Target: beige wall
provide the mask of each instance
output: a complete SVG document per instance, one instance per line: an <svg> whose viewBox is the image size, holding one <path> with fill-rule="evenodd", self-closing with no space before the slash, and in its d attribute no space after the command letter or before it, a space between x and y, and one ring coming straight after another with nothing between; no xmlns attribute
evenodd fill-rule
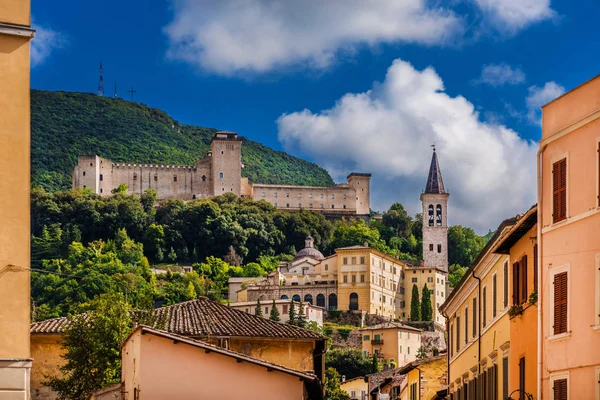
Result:
<svg viewBox="0 0 600 400"><path fill-rule="evenodd" d="M134 388L141 398L145 400L174 398L178 399L194 399L201 398L212 399L227 398L262 399L304 399L304 383L297 377L273 370L269 373L265 367L245 362L239 363L233 358L213 352L207 353L202 349L181 343L175 345L172 340L149 334L143 336L138 330L123 348L123 377L127 399L134 400Z"/></svg>
<svg viewBox="0 0 600 400"><path fill-rule="evenodd" d="M241 147L242 143L240 138L232 139L221 139L222 135L218 133L211 143L212 157L213 191L214 195L220 195L229 192L233 193L239 196L241 195ZM224 176L221 178L221 173Z"/></svg>
<svg viewBox="0 0 600 400"><path fill-rule="evenodd" d="M380 359L383 364L391 367L391 363L395 363L395 367L402 367L410 362L414 361L418 350L421 346L421 336L419 332L404 330L397 328L386 328L382 329L365 329L361 330L362 340L362 350L367 356L371 357L376 351L383 356ZM376 335L379 335L380 342L375 341Z"/></svg>
<svg viewBox="0 0 600 400"><path fill-rule="evenodd" d="M542 309L542 372L541 381L543 398L550 398L552 380L559 375L568 378L569 398L582 398L599 390L600 346L590 345L600 342L600 237L600 211L598 200L600 175L598 145L600 138L600 78L596 77L551 103L543 107L542 152L542 166L538 173L542 173L541 201L539 205L542 237L540 242L541 250L540 305ZM567 157L567 219L557 223L552 222L552 163ZM559 272L568 272L567 333L555 337L553 329L553 275Z"/></svg>
<svg viewBox="0 0 600 400"><path fill-rule="evenodd" d="M54 400L57 395L43 383L47 380L46 376L62 376L58 368L64 364L64 360L60 357L64 354L64 350L60 343L61 337L56 334L31 334L31 354L33 361L31 371L31 396L32 400Z"/></svg>
<svg viewBox="0 0 600 400"><path fill-rule="evenodd" d="M405 391L403 391L402 396L406 396L408 400L411 384L416 384L417 390L418 391L417 398L422 399L430 399L434 397L438 391L443 389L445 386L444 377L447 373L447 366L445 358L439 358L425 364L420 365L416 368L412 370L407 374Z"/></svg>
<svg viewBox="0 0 600 400"><path fill-rule="evenodd" d="M314 371L314 365L313 352L315 348L315 341L294 340L277 338L265 339L241 338L232 338L230 341L230 349L237 352L259 359L267 361L290 368L301 371Z"/></svg>
<svg viewBox="0 0 600 400"><path fill-rule="evenodd" d="M343 382L340 384L340 388L346 392L347 392L351 400L363 400L362 393L364 393L364 399L369 399L368 392L368 384L363 377L358 378ZM354 396L351 394L354 393Z"/></svg>
<svg viewBox="0 0 600 400"><path fill-rule="evenodd" d="M311 211L322 212L341 212L356 213L356 192L347 185L342 185L334 187L304 187L280 185L253 184L253 200L264 200L278 208L294 210L306 209Z"/></svg>
<svg viewBox="0 0 600 400"><path fill-rule="evenodd" d="M2 26L0 36L0 194L0 277L0 371L0 398L25 399L29 394L30 353L29 332L30 304L30 276L28 268L30 264L30 63L30 42L33 32L29 30L30 20L30 2L26 0L0 0L0 24L21 24L24 28L15 29L10 26Z"/></svg>

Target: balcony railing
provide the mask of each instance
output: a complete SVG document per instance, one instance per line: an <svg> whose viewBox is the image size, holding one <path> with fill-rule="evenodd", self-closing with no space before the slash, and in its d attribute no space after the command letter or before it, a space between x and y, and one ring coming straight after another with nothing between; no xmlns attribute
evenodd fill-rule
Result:
<svg viewBox="0 0 600 400"><path fill-rule="evenodd" d="M372 341L371 339L371 344L374 345L382 345L384 343L383 339L373 339Z"/></svg>

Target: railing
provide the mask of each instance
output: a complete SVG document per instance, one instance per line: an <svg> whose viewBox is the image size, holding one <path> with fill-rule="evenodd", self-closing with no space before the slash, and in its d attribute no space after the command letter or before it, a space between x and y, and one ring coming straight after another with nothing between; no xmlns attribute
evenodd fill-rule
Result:
<svg viewBox="0 0 600 400"><path fill-rule="evenodd" d="M371 344L374 345L382 345L384 343L383 339L373 339L372 341L371 339Z"/></svg>

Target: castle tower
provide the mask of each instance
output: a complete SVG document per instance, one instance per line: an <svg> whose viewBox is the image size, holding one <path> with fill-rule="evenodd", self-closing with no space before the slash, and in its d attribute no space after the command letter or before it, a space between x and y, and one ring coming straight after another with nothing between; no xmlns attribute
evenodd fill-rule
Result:
<svg viewBox="0 0 600 400"><path fill-rule="evenodd" d="M437 268L447 272L448 270L448 243L447 206L449 195L445 190L436 152L434 146L430 168L425 190L420 197L422 204L423 230L423 258L425 267Z"/></svg>
<svg viewBox="0 0 600 400"><path fill-rule="evenodd" d="M211 141L212 159L213 195L217 196L226 193L233 193L240 197L241 193L241 146L242 142L236 133L232 132L218 131Z"/></svg>
<svg viewBox="0 0 600 400"><path fill-rule="evenodd" d="M371 173L356 173L354 172L348 175L347 179L349 187L355 189L356 193L356 214L368 216L370 213L370 185Z"/></svg>

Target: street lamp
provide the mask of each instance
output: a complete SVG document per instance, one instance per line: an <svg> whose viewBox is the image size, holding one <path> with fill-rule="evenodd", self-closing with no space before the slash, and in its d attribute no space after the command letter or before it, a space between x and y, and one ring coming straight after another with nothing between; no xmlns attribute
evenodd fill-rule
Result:
<svg viewBox="0 0 600 400"><path fill-rule="evenodd" d="M513 400L511 396L516 392L520 392L524 394L526 396L527 400L534 400L534 399L533 395L528 393L523 390L519 389L515 389L514 391L510 393L506 400Z"/></svg>

